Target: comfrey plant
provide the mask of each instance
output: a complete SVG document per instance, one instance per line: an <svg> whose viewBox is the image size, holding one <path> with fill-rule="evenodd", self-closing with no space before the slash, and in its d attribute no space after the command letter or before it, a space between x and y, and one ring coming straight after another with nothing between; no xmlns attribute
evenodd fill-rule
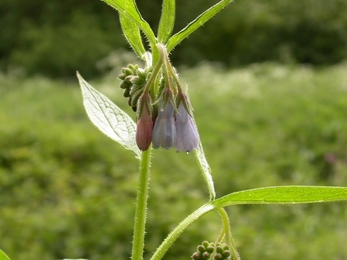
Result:
<svg viewBox="0 0 347 260"><path fill-rule="evenodd" d="M161 18L156 36L149 25L142 17L137 8L134 0L106 0L104 1L118 11L123 32L129 43L139 58L145 61L144 69L132 64L122 69L119 77L122 81L120 87L124 90L123 95L128 98L129 104L136 113L136 123L132 119L135 115L129 116L85 81L81 76L77 74L83 95L85 108L90 119L101 131L126 149L133 151L140 164L139 181L137 196L131 260L142 260L145 238L145 226L147 210L151 153L151 149L175 149L179 152L190 152L194 154L209 192L209 198L206 203L194 211L175 228L159 246L150 259L155 260L162 259L167 251L178 237L183 233L188 226L205 214L212 211L217 211L221 218L221 233L215 237L210 238L213 242L204 241L191 256L194 259L240 259L234 244L225 207L240 204L284 204L307 203L347 200L347 188L341 187L303 186L290 186L268 187L234 192L220 198L216 197L210 168L204 154L202 145L194 119L193 110L187 92L183 89L177 72L170 62L169 55L174 48L192 33L229 4L232 0L222 0L200 15L179 32L171 36L175 17L175 0L163 0ZM148 51L143 44L142 35L144 35L149 45Z"/></svg>

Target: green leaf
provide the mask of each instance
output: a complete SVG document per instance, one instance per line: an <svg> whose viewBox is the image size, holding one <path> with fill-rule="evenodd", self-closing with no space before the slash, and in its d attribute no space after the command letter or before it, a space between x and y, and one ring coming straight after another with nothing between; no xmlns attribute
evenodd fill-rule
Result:
<svg viewBox="0 0 347 260"><path fill-rule="evenodd" d="M156 43L156 40L155 35L148 23L143 19L141 15L136 6L135 2L132 0L104 0L107 4L116 9L121 15L125 15L135 23L137 24L137 25L143 32L151 44L153 50Z"/></svg>
<svg viewBox="0 0 347 260"><path fill-rule="evenodd" d="M240 204L287 204L310 203L327 202L347 200L347 187L316 186L278 186L276 187L269 187L246 190L229 194L212 202L213 205L217 207L222 207Z"/></svg>
<svg viewBox="0 0 347 260"><path fill-rule="evenodd" d="M195 155L199 164L201 170L205 181L208 187L210 199L210 201L213 201L215 199L216 195L214 187L213 178L212 180L211 170L204 153L201 141L199 141L198 149L196 150L195 151Z"/></svg>
<svg viewBox="0 0 347 260"><path fill-rule="evenodd" d="M169 52L174 49L177 45L191 34L205 23L219 12L230 3L234 0L222 0L204 12L191 22L184 28L170 38L167 44L167 48L168 52Z"/></svg>
<svg viewBox="0 0 347 260"><path fill-rule="evenodd" d="M175 0L163 0L162 11L160 20L159 24L158 35L158 41L161 43L166 44L172 32L174 26L175 16Z"/></svg>
<svg viewBox="0 0 347 260"><path fill-rule="evenodd" d="M124 35L131 46L135 52L141 59L145 59L144 55L146 51L143 45L143 44L140 32L138 25L125 15L120 14L120 21L121 25Z"/></svg>
<svg viewBox="0 0 347 260"><path fill-rule="evenodd" d="M119 108L111 101L107 97L100 93L96 90L82 78L77 71L77 76L82 90L83 100L84 106L88 115L90 119L97 128L106 135L123 146L125 149L131 150L135 153L137 158L140 159L141 153L136 144L135 138L136 134L136 125L134 121L123 111Z"/></svg>
<svg viewBox="0 0 347 260"><path fill-rule="evenodd" d="M10 259L0 248L0 260L10 260Z"/></svg>

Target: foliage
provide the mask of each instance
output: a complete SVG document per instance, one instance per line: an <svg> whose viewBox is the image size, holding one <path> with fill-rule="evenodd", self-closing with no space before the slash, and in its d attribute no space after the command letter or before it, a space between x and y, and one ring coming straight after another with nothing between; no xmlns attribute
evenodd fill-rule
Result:
<svg viewBox="0 0 347 260"><path fill-rule="evenodd" d="M204 31L197 32L183 45L178 45L173 54L172 59L175 64L195 65L203 60L218 61L230 66L242 65L264 61L279 61L285 63L308 63L316 65L327 65L339 62L347 58L346 43L347 19L345 13L347 2L343 0L307 0L303 1L277 0L273 1L261 0L243 0L234 2L230 8L222 11L220 15L204 26ZM5 28L0 35L0 65L2 70L10 70L17 67L23 67L28 74L41 74L53 77L72 77L77 69L86 77L96 76L103 72L96 68L97 61L104 58L115 49L127 47L121 33L117 14L111 9L97 1L41 1L5 0L0 2L0 24ZM216 3L216 0L199 0L199 5L195 1L177 0L176 21L173 31L177 32L208 7ZM141 12L155 32L160 16L161 0L137 1ZM79 64L85 64L81 69Z"/></svg>
<svg viewBox="0 0 347 260"><path fill-rule="evenodd" d="M3 260L10 260L8 256L0 249L0 259Z"/></svg>
<svg viewBox="0 0 347 260"><path fill-rule="evenodd" d="M346 46L347 38L344 32L347 27L347 21L344 11L347 7L347 2L343 0L336 0L327 2L323 0L307 0L298 2L283 0L270 1L264 0L255 1L251 0L234 1L231 8L227 9L205 26L203 31L198 31L191 39L178 53L180 62L192 65L198 60L205 59L222 62L234 66L265 61L279 61L285 63L305 63L316 65L322 65L333 64L347 58ZM183 6L187 13L189 7ZM194 3L191 3L193 9Z"/></svg>
<svg viewBox="0 0 347 260"><path fill-rule="evenodd" d="M88 75L96 75L101 72L96 67L96 62L105 57L117 48L126 46L119 27L117 16L111 9L97 1L82 2L78 1L40 1L30 2L18 0L12 1L5 0L0 2L0 24L7 29L0 35L0 60L1 68L9 70L19 67L23 68L28 75L39 74L54 77L71 77L77 69ZM84 68L80 68L80 64L85 64Z"/></svg>
<svg viewBox="0 0 347 260"><path fill-rule="evenodd" d="M1 128L0 143L0 182L2 211L0 221L1 248L13 259L58 259L63 257L97 259L129 259L137 170L136 160L131 153L112 143L91 126L83 110L79 91L60 82L39 78L25 80L1 75L0 81L1 90L0 115ZM207 64L182 72L181 76L191 89L190 98L194 104L196 119L213 174L218 198L232 191L273 185L332 185L347 186L347 171L346 162L347 124L345 119L346 89L346 63L322 70L296 66L284 66L268 63L227 72ZM230 208L231 224L238 249L244 259L338 259L346 255L345 240L347 211L344 203L285 206L243 206ZM201 189L204 185L194 164L194 156L170 151L166 153L154 151L152 174L148 221L145 252L151 254L177 222L205 201L208 195ZM209 238L213 239L219 232L216 215L208 214L190 227L167 254L168 259L185 259L194 252L196 245ZM126 111L130 111L126 103L115 90L117 83L108 78L93 84Z"/></svg>

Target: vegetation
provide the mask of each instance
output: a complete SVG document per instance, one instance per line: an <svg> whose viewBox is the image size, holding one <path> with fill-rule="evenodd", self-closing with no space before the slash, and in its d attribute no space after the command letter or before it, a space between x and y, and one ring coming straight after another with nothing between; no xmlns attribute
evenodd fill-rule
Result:
<svg viewBox="0 0 347 260"><path fill-rule="evenodd" d="M204 26L204 30L198 31L191 36L189 40L175 49L172 58L175 64L195 65L203 60L218 61L228 66L246 65L254 62L273 61L285 63L305 63L322 66L338 63L347 58L347 19L345 13L347 0L307 0L303 1L277 0L272 1L264 0L236 0L233 4ZM66 1L52 0L48 1L38 0L30 2L23 0L2 0L0 4L0 25L5 28L0 35L0 69L10 71L16 68L21 68L30 75L41 74L53 77L74 77L77 69L81 70L81 74L88 77L101 75L103 71L96 64L116 49L129 48L122 36L117 13L101 1L82 1L72 0ZM218 1L212 0L203 0L195 1L177 0L177 16L174 32L178 31L204 10ZM162 0L152 0L150 1L138 1L139 8L144 17L156 31L159 18Z"/></svg>
<svg viewBox="0 0 347 260"><path fill-rule="evenodd" d="M30 79L1 75L0 130L0 198L1 212L0 225L1 249L13 259L58 259L63 257L97 259L128 259L132 234L132 223L137 176L137 163L130 152L111 142L90 124L82 106L77 83L66 83L39 77ZM213 173L218 197L233 191L264 186L281 185L347 185L346 149L347 137L347 124L345 117L347 98L346 63L323 69L316 69L306 66L285 66L273 63L257 64L230 71L205 63L193 69L180 70L182 79L189 85L191 100L194 106L197 123ZM347 209L344 202L330 204L283 206L236 206L228 209L238 250L244 259L340 259L347 254L345 243ZM177 222L206 201L208 195L194 164L195 159L189 154L155 150L152 171L152 186L149 203L148 230L146 252L151 253ZM207 214L179 239L168 253L166 259L187 259L201 241L215 238L219 231L215 214ZM94 83L100 91L108 95L125 111L131 111L112 75Z"/></svg>

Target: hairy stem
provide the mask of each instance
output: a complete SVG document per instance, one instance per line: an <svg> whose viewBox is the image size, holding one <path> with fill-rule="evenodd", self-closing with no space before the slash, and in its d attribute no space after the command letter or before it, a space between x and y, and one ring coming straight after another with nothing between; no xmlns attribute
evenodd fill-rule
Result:
<svg viewBox="0 0 347 260"><path fill-rule="evenodd" d="M148 192L150 173L151 145L147 151L142 152L140 166L140 173L138 186L136 207L134 224L134 228L132 248L132 255L131 260L142 260L143 258L144 241L145 233L145 228L147 209Z"/></svg>
<svg viewBox="0 0 347 260"><path fill-rule="evenodd" d="M160 56L158 62L157 60L156 66L155 66L153 71L144 88L143 94L144 93L148 94L150 90L152 90L151 95L152 95L152 99L155 99L158 90L155 88L155 84L154 84L157 78L159 72L161 68L163 62L163 58L164 57ZM150 58L147 58L148 62ZM153 62L153 61L154 60L150 61ZM152 57L153 59L153 56Z"/></svg>
<svg viewBox="0 0 347 260"><path fill-rule="evenodd" d="M233 259L237 260L241 260L241 259L236 249L233 238L231 233L230 226L229 218L224 208L218 208L216 209L220 215L222 219L226 242L232 251Z"/></svg>
<svg viewBox="0 0 347 260"><path fill-rule="evenodd" d="M167 237L157 249L153 256L152 256L151 260L161 260L165 254L172 245L176 240L183 232L183 231L199 218L208 212L214 209L214 206L209 203L207 203L195 211L182 221Z"/></svg>

